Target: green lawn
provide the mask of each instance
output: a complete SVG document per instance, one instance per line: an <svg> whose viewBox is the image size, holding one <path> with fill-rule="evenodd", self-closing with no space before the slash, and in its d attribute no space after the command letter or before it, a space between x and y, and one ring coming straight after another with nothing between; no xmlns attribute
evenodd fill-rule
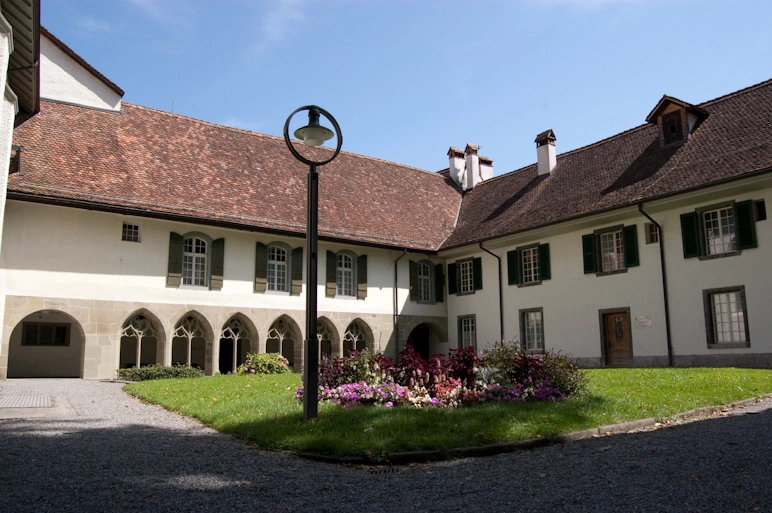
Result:
<svg viewBox="0 0 772 513"><path fill-rule="evenodd" d="M232 433L261 448L311 452L344 456L376 455L413 450L447 449L556 435L618 422L653 417L661 419L699 407L724 404L772 392L772 370L721 368L658 369L588 369L589 389L587 394L560 403L488 404L456 409L418 409L402 406L391 409L380 407L343 408L325 403L319 404L319 417L310 423L302 423L302 405L294 399L296 387L300 385L300 376L296 374L237 376L217 376L209 378L156 380L127 385L125 391L142 399L195 418L221 432Z"/></svg>

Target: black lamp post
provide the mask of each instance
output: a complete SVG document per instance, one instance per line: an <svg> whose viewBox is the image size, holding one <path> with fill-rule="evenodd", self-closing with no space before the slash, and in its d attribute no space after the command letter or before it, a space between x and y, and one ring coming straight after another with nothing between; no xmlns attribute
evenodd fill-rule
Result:
<svg viewBox="0 0 772 513"><path fill-rule="evenodd" d="M327 111L317 106L311 105L298 108L288 117L284 127L284 139L289 150L298 160L309 165L307 200L306 272L307 278L306 307L306 338L304 342L304 371L303 418L305 422L318 416L318 382L319 348L317 332L318 234L318 178L317 167L331 162L340 153L342 142L342 134L337 122ZM295 148L290 140L288 131L291 119L299 112L308 110L309 125L295 131L293 135L311 147L319 146L337 134L337 146L333 154L326 160L312 160L300 154ZM335 132L319 124L320 113L334 125Z"/></svg>

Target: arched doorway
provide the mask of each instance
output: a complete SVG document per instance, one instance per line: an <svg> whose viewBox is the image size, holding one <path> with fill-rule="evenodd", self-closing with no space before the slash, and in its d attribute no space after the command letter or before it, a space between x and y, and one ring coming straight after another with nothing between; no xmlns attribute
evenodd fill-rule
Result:
<svg viewBox="0 0 772 513"><path fill-rule="evenodd" d="M205 333L198 319L192 315L188 315L179 321L174 329L172 341L172 363L186 365L205 370L206 366L206 344Z"/></svg>
<svg viewBox="0 0 772 513"><path fill-rule="evenodd" d="M83 350L85 339L82 328L76 320L63 312L52 310L41 310L25 317L14 328L10 336L7 378L41 378L48 377L55 378L82 377Z"/></svg>
<svg viewBox="0 0 772 513"><path fill-rule="evenodd" d="M295 334L288 322L283 317L274 322L268 332L266 343L266 353L278 353L285 357L291 366L294 366L295 360Z"/></svg>
<svg viewBox="0 0 772 513"><path fill-rule="evenodd" d="M219 361L218 369L221 374L236 373L239 366L245 362L247 353L251 350L252 343L250 333L243 320L237 317L232 317L226 324L221 332L220 337Z"/></svg>
<svg viewBox="0 0 772 513"><path fill-rule="evenodd" d="M141 314L137 314L124 324L121 332L119 368L138 367L158 363L158 334L151 321L145 316Z"/></svg>
<svg viewBox="0 0 772 513"><path fill-rule="evenodd" d="M432 325L428 323L421 323L414 328L409 335L406 344L411 344L419 355L427 361L432 354L441 353L441 338L436 328Z"/></svg>

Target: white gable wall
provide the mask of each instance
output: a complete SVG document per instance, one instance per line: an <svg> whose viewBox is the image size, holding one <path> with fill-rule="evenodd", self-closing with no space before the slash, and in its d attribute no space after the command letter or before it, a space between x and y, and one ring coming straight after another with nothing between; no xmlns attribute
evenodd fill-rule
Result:
<svg viewBox="0 0 772 513"><path fill-rule="evenodd" d="M120 111L121 103L121 96L64 52L45 37L40 37L40 98L102 109Z"/></svg>

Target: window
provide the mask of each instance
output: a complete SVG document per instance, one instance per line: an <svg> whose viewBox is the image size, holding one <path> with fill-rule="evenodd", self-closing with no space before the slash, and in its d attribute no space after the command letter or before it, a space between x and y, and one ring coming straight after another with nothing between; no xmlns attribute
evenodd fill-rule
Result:
<svg viewBox="0 0 772 513"><path fill-rule="evenodd" d="M653 223L644 223L645 230L646 244L651 244L659 242L659 232L657 226Z"/></svg>
<svg viewBox="0 0 772 513"><path fill-rule="evenodd" d="M694 212L685 213L680 216L684 258L700 257L706 259L738 254L742 250L757 247L755 224L755 217L759 209L753 207L756 202L749 200L743 202L714 205L698 209Z"/></svg>
<svg viewBox="0 0 772 513"><path fill-rule="evenodd" d="M349 251L343 251L336 253L327 250L326 287L326 297L355 297L360 300L367 299L367 255L358 256Z"/></svg>
<svg viewBox="0 0 772 513"><path fill-rule="evenodd" d="M520 310L520 332L523 348L530 353L539 353L544 352L545 348L544 342L543 321L543 311L540 307L539 309Z"/></svg>
<svg viewBox="0 0 772 513"><path fill-rule="evenodd" d="M22 332L22 346L70 346L70 324L60 323L44 323L24 322Z"/></svg>
<svg viewBox="0 0 772 513"><path fill-rule="evenodd" d="M476 349L476 315L469 315L467 316L461 316L458 318L459 340L459 348L472 347Z"/></svg>
<svg viewBox="0 0 772 513"><path fill-rule="evenodd" d="M189 237L184 240L182 272L182 285L206 286L207 268L207 242L197 237Z"/></svg>
<svg viewBox="0 0 772 513"><path fill-rule="evenodd" d="M300 295L302 288L303 271L302 267L303 259L303 247L293 249L284 243L276 242L269 245L257 242L255 254L255 273L254 292L261 293L268 291L286 293L293 295Z"/></svg>
<svg viewBox="0 0 772 513"><path fill-rule="evenodd" d="M131 224L124 222L122 226L122 241L135 242L140 243L140 230L139 225Z"/></svg>
<svg viewBox="0 0 772 513"><path fill-rule="evenodd" d="M167 283L168 287L177 287L181 285L200 286L207 286L214 291L222 289L224 270L224 238L212 240L207 236L199 233L183 235L171 232L170 237Z"/></svg>
<svg viewBox="0 0 772 513"><path fill-rule="evenodd" d="M744 286L736 287L707 290L703 291L708 347L720 348L750 347L745 300L745 293Z"/></svg>
<svg viewBox="0 0 772 513"><path fill-rule="evenodd" d="M420 302L418 303L432 304L443 301L444 285L443 267L441 264L437 265L425 260L420 262L409 261L410 293L410 300Z"/></svg>
<svg viewBox="0 0 772 513"><path fill-rule="evenodd" d="M289 291L288 283L287 262L287 251L277 246L271 246L268 248L267 269L267 290L287 292Z"/></svg>
<svg viewBox="0 0 772 513"><path fill-rule="evenodd" d="M448 294L472 294L476 291L482 289L482 269L481 258L477 258L462 260L448 265Z"/></svg>
<svg viewBox="0 0 772 513"><path fill-rule="evenodd" d="M622 225L594 231L596 232L582 236L584 274L595 273L599 275L613 274L626 271L630 267L639 266L637 231L637 225L621 226Z"/></svg>
<svg viewBox="0 0 772 513"><path fill-rule="evenodd" d="M662 115L662 125L664 140L665 145L683 141L683 128L681 116L681 111L675 111Z"/></svg>
<svg viewBox="0 0 772 513"><path fill-rule="evenodd" d="M549 244L535 244L507 252L508 284L512 285L516 284L520 286L535 285L551 278Z"/></svg>

